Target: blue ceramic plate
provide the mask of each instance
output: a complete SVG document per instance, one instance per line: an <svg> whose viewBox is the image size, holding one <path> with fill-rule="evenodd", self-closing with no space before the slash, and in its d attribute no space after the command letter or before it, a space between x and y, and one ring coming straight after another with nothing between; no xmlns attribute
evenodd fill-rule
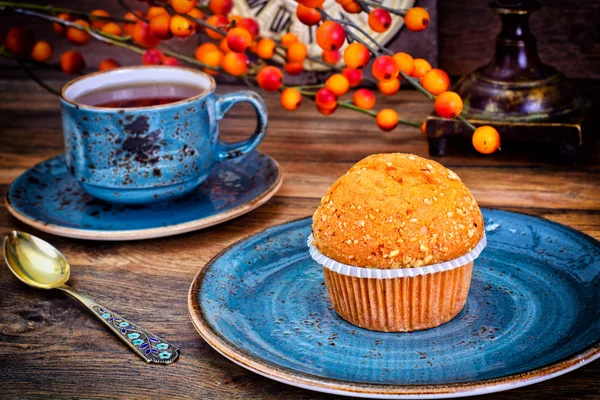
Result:
<svg viewBox="0 0 600 400"><path fill-rule="evenodd" d="M253 151L241 159L230 160L215 166L206 182L190 195L182 199L159 203L133 206L109 203L94 199L83 191L67 169L63 156L55 157L38 164L25 172L14 181L7 192L6 201L9 211L18 219L42 231L69 237L99 240L132 240L166 236L200 229L226 221L253 210L271 198L280 187L282 179L278 164L270 157L257 151Z"/></svg>
<svg viewBox="0 0 600 400"><path fill-rule="evenodd" d="M455 319L437 328L411 333L382 333L365 330L349 324L335 313L327 297L322 269L309 256L305 240L312 229L309 218L274 227L249 237L227 248L200 271L190 289L189 304L193 322L204 339L221 354L244 367L270 378L296 386L324 392L375 398L416 398L453 397L494 392L531 384L560 375L590 362L600 356L600 242L570 228L535 217L494 210L483 210L489 244L475 264L473 281L466 306Z"/></svg>

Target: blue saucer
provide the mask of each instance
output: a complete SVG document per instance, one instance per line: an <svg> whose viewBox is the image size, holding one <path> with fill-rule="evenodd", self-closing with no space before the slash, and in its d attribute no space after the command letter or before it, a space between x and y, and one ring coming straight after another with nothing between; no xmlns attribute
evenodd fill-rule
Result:
<svg viewBox="0 0 600 400"><path fill-rule="evenodd" d="M196 191L184 198L160 203L141 205L126 205L109 203L95 199L84 192L68 171L63 156L55 157L38 164L25 172L12 183L6 195L7 208L16 218L40 230L62 236L99 240L132 240L167 236L200 229L226 221L253 210L271 198L282 184L282 176L278 165L270 156L254 151L240 159L230 160L217 165L213 168L209 177Z"/></svg>
<svg viewBox="0 0 600 400"><path fill-rule="evenodd" d="M332 308L327 296L322 269L308 254L306 239L311 230L311 219L307 218L268 229L234 244L215 258L200 271L190 289L189 306L193 321L201 336L220 353L242 366L267 377L299 387L330 393L378 398L454 397L494 392L531 384L557 376L600 358L600 242L567 227L531 216L486 209L484 213L488 246L475 263L473 280L466 306L455 319L437 328L409 333L384 333L365 330L352 325L338 316Z"/></svg>

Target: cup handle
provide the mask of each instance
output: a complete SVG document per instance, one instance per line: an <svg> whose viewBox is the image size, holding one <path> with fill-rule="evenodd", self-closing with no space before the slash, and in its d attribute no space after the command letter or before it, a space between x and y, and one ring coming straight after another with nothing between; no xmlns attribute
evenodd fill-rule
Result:
<svg viewBox="0 0 600 400"><path fill-rule="evenodd" d="M219 96L216 102L216 108L217 120L220 121L231 107L236 104L242 102L249 102L254 108L257 115L257 126L253 135L248 140L232 143L225 143L220 141L218 147L218 162L242 156L248 153L258 146L264 137L266 132L268 123L266 107L261 97L257 94L251 91L239 91Z"/></svg>

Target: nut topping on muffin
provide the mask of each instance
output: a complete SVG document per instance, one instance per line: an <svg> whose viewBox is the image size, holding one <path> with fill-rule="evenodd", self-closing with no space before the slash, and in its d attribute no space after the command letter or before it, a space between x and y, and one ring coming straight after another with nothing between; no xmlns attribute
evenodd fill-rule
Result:
<svg viewBox="0 0 600 400"><path fill-rule="evenodd" d="M476 201L457 175L437 162L409 154L394 153L374 155L366 158L356 164L330 187L313 217L313 243L322 254L337 261L359 267L388 269L425 266L454 259L471 251L482 238L484 225L483 218Z"/></svg>

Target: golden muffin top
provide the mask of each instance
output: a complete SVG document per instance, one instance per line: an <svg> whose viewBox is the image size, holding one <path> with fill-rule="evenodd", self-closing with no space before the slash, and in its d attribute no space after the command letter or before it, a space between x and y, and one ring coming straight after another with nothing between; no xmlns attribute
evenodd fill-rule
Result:
<svg viewBox="0 0 600 400"><path fill-rule="evenodd" d="M424 266L446 261L459 257L471 251L482 238L484 230L484 221L476 201L457 175L437 162L409 154L392 153L371 155L357 163L328 189L313 217L313 243L322 254L339 262L359 267L387 269Z"/></svg>

